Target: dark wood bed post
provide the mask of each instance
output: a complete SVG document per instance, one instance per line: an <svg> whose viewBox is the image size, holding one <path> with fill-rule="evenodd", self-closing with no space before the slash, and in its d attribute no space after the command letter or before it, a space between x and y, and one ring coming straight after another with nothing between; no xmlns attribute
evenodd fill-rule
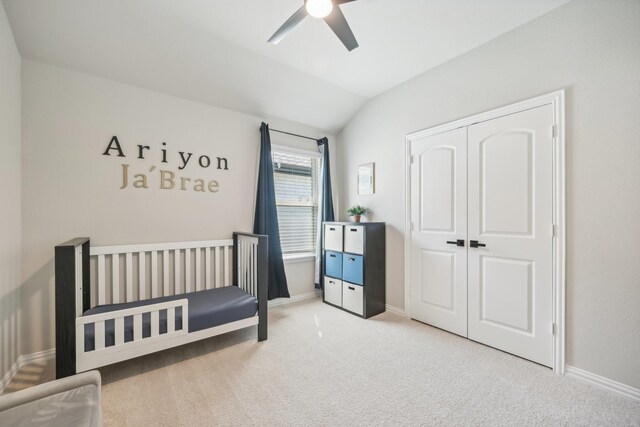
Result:
<svg viewBox="0 0 640 427"><path fill-rule="evenodd" d="M76 374L76 336L75 332L76 304L76 262L77 250L81 249L81 257L80 264L82 268L82 312L90 309L90 238L76 238L55 247L55 320L56 342L56 379Z"/></svg>
<svg viewBox="0 0 640 427"><path fill-rule="evenodd" d="M237 268L238 268L237 258L238 248L238 235L244 235L258 238L257 265L257 284L258 314L259 318L258 331L258 341L265 341L268 337L268 236L256 234L233 232L233 261L232 282L234 286L238 286Z"/></svg>
<svg viewBox="0 0 640 427"><path fill-rule="evenodd" d="M258 254L257 264L258 268L258 273L257 277L258 285L258 312L259 316L258 333L258 341L263 341L267 339L268 335L268 236L264 235L259 235Z"/></svg>

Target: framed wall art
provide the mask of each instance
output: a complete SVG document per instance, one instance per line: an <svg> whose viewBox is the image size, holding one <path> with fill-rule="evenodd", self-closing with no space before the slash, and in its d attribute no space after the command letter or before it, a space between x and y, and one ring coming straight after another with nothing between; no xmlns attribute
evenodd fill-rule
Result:
<svg viewBox="0 0 640 427"><path fill-rule="evenodd" d="M375 163L367 163L369 164L360 165L357 170L357 195L367 195L374 194L375 190Z"/></svg>

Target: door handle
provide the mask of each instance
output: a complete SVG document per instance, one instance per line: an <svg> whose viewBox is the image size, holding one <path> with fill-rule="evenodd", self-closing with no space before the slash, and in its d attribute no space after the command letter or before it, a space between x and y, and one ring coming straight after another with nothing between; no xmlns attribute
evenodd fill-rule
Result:
<svg viewBox="0 0 640 427"><path fill-rule="evenodd" d="M454 241L448 241L445 243L450 244L454 244L459 247L463 247L465 246L465 242L464 239L458 239Z"/></svg>
<svg viewBox="0 0 640 427"><path fill-rule="evenodd" d="M481 243L476 240L470 240L469 245L470 247L475 248L482 247L486 247L486 244Z"/></svg>

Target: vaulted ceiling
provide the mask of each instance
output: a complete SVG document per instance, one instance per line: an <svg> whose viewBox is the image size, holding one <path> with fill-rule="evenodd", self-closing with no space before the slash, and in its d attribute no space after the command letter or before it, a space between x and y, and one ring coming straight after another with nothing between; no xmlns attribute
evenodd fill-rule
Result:
<svg viewBox="0 0 640 427"><path fill-rule="evenodd" d="M569 0L359 0L340 6L361 46L349 53L322 20L308 17L277 46L266 42L273 32L303 4L301 0L3 0L21 54L26 58L91 74L254 115L282 117L330 132L337 132L369 98L441 64L564 4Z"/></svg>

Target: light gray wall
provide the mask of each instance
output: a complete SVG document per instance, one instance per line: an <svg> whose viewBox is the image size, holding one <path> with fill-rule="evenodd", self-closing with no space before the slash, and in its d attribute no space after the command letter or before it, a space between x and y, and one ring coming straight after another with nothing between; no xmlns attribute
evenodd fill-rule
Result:
<svg viewBox="0 0 640 427"><path fill-rule="evenodd" d="M15 43L2 3L0 1L0 388L6 374L17 360L18 354L19 293L21 253L21 161L21 58Z"/></svg>
<svg viewBox="0 0 640 427"><path fill-rule="evenodd" d="M164 242L230 238L232 231L251 231L253 222L260 118L218 108L91 76L25 60L23 66L23 272L24 282L22 286L24 331L20 350L25 354L54 347L53 249L55 245L75 236L90 236L93 245ZM162 167L160 150L162 141L167 143L168 163L165 167L180 176L218 180L220 188L216 194L158 188L158 170ZM307 262L307 268L287 267L292 296L313 292L312 262ZM133 173L148 173L150 189L121 189L121 163L129 164ZM272 127L317 137L325 136L324 132L281 120L268 119ZM228 158L229 170L203 169L194 163L201 154ZM272 143L316 150L315 143L274 134ZM118 137L127 158L102 155L113 135ZM178 150L195 153L190 163L182 172L178 170ZM146 160L137 159L137 144L150 145ZM153 166L158 167L154 172L147 172ZM335 137L327 134L333 145Z"/></svg>
<svg viewBox="0 0 640 427"><path fill-rule="evenodd" d="M374 210L369 220L387 221L387 304L404 308L404 257L403 252L404 202L403 138L408 133L563 88L567 90L567 200L568 212L567 271L567 364L640 388L640 244L640 0L576 0L550 13L379 96L370 102L352 119L339 136L342 171L342 207L360 202ZM357 197L356 192L356 166L376 161L376 195Z"/></svg>

